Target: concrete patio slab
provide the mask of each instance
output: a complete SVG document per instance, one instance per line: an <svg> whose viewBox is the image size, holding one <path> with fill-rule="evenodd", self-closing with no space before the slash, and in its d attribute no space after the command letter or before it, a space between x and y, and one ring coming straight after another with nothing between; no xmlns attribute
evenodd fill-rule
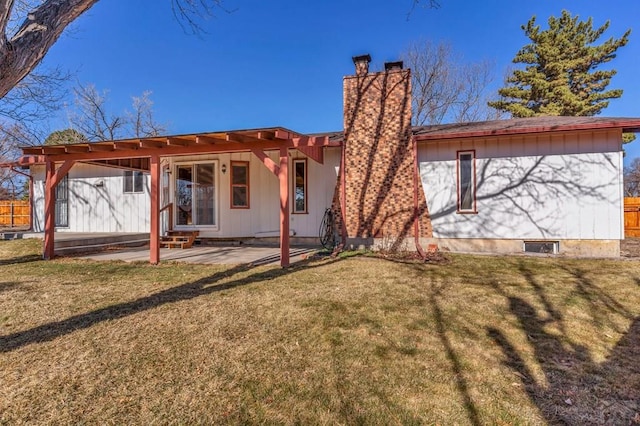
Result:
<svg viewBox="0 0 640 426"><path fill-rule="evenodd" d="M278 265L280 260L280 251L279 247L249 246L212 246L194 247L187 249L160 249L160 262L179 262L201 264L229 264ZM141 248L128 248L117 250L109 250L97 253L87 254L79 254L73 257L101 261L149 262L149 250L147 246ZM295 247L290 250L291 263L297 262L306 258L320 249L316 247Z"/></svg>

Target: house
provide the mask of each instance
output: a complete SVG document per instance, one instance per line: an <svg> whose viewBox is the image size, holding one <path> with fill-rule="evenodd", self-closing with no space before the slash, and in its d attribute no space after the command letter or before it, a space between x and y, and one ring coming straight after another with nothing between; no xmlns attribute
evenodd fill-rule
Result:
<svg viewBox="0 0 640 426"><path fill-rule="evenodd" d="M24 147L20 164L30 167L33 178L34 230L45 233L44 257L52 257L55 232L151 232L150 262L159 262L159 236L167 230L197 230L201 238L249 239L279 238L282 265L287 266L290 240L316 242L324 211L331 207L343 245L422 250L435 244L444 250L507 253L530 251L586 256L619 256L619 240L623 239L622 132L640 131L639 118L571 117L546 117L420 127L411 127L411 72L399 62L387 63L382 72L369 72L370 55L354 57L355 74L344 78L344 129L340 132L306 135L282 127L216 132L54 146Z"/></svg>

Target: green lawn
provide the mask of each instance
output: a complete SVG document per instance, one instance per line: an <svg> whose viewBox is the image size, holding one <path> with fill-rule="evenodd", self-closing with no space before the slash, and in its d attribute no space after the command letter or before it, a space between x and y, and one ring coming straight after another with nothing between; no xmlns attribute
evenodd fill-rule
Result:
<svg viewBox="0 0 640 426"><path fill-rule="evenodd" d="M440 264L402 263L363 255L307 261L288 269L168 264L153 266L146 264L103 263L66 259L45 262L38 260L39 241L0 241L0 424L38 423L177 424L251 423L302 424L622 424L640 423L640 263L629 261L447 255L450 261Z"/></svg>

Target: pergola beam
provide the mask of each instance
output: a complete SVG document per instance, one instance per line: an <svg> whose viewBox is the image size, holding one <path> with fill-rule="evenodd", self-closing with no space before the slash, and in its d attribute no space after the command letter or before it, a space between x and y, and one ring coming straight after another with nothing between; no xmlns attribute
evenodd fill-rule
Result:
<svg viewBox="0 0 640 426"><path fill-rule="evenodd" d="M216 144L227 143L226 139L214 138L215 137L206 136L202 136L198 135L200 136L196 136L195 140L196 144L202 144L209 145Z"/></svg>
<svg viewBox="0 0 640 426"><path fill-rule="evenodd" d="M89 143L89 151L92 152L101 152L112 151L116 148L114 143L106 143L108 144L102 143L99 144L95 143L91 143L90 145Z"/></svg>
<svg viewBox="0 0 640 426"><path fill-rule="evenodd" d="M279 164L277 164L261 150L253 148L252 153L279 179L280 220L280 248L281 266L284 268L290 266L290 240L289 201L288 178L288 146L281 146L279 149Z"/></svg>
<svg viewBox="0 0 640 426"><path fill-rule="evenodd" d="M151 156L150 161L150 175L151 179L150 208L150 264L158 264L160 260L160 193L161 171L160 156L156 154Z"/></svg>
<svg viewBox="0 0 640 426"><path fill-rule="evenodd" d="M55 162L46 159L45 164L45 200L44 223L45 221L43 256L44 259L53 259L55 248L55 189L58 184L69 171L76 161L67 159L56 171Z"/></svg>
<svg viewBox="0 0 640 426"><path fill-rule="evenodd" d="M190 140L185 138L169 137L165 139L168 146L188 146L194 144L195 144L195 140L193 141Z"/></svg>
<svg viewBox="0 0 640 426"><path fill-rule="evenodd" d="M280 147L280 163L278 172L280 201L280 239L281 265L284 269L290 265L290 257L289 253L290 249L290 242L289 203L288 178L288 149L285 147Z"/></svg>
<svg viewBox="0 0 640 426"><path fill-rule="evenodd" d="M88 144L86 145L70 145L65 148L65 152L70 153L80 153L89 152L89 148Z"/></svg>

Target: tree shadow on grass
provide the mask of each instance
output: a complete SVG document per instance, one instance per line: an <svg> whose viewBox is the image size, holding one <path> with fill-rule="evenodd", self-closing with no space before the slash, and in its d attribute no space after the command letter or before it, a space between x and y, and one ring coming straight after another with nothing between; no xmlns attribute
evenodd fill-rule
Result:
<svg viewBox="0 0 640 426"><path fill-rule="evenodd" d="M214 274L196 281L177 286L134 300L110 306L70 317L60 321L53 322L22 331L0 337L0 353L9 352L30 344L50 341L78 330L85 329L102 322L123 318L167 304L193 299L202 296L250 284L267 281L281 277L297 271L320 267L339 260L333 259L319 263L313 263L309 261L301 261L288 268L266 270L220 283L218 282L252 270L253 266L243 264Z"/></svg>
<svg viewBox="0 0 640 426"><path fill-rule="evenodd" d="M27 263L34 262L42 260L42 256L38 254L29 254L31 255L26 255L9 258L4 259L0 259L0 266L15 264Z"/></svg>
<svg viewBox="0 0 640 426"><path fill-rule="evenodd" d="M10 281L6 282L0 282L0 293L1 293L15 289L21 287L22 283L15 281Z"/></svg>
<svg viewBox="0 0 640 426"><path fill-rule="evenodd" d="M438 336L441 343L444 348L455 378L455 382L458 392L463 400L463 404L467 413L470 423L474 425L481 425L478 413L470 393L468 384L463 372L463 368L459 358L447 334L446 323L438 298L446 284L439 284L435 282L432 285L432 290L430 294L430 303L434 311L435 327Z"/></svg>
<svg viewBox="0 0 640 426"><path fill-rule="evenodd" d="M545 313L541 316L531 304L519 297L503 295L508 299L510 310L517 318L532 347L535 359L544 374L544 382L538 382L522 356L502 331L494 327L487 327L487 334L502 350L507 365L519 376L530 399L536 404L547 421L554 424L640 424L640 317L635 317L622 305L588 279L582 270L565 268L573 276L575 288L569 297L578 296L586 301L588 314L595 329L602 329L604 325L613 326L607 315L614 314L632 322L605 362L595 361L586 347L572 341L567 335L562 317L552 306L544 294L543 288L537 285L533 274L521 266L520 270L541 300ZM550 323L557 323L560 333L551 333L544 328Z"/></svg>

